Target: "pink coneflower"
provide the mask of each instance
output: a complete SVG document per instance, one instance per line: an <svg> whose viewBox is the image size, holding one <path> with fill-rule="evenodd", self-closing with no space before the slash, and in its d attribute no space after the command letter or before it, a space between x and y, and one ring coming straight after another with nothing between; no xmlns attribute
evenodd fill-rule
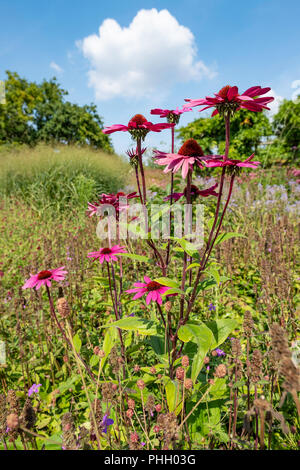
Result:
<svg viewBox="0 0 300 470"><path fill-rule="evenodd" d="M139 138L144 139L146 135L149 131L160 132L164 129L173 127L176 124L172 123L162 123L154 124L148 121L144 116L140 114L136 114L136 115L132 117L127 126L126 125L118 124L113 125L102 130L102 132L106 134L110 134L114 132L121 131L126 132L126 131L130 132L135 139Z"/></svg>
<svg viewBox="0 0 300 470"><path fill-rule="evenodd" d="M199 190L195 185L191 185L190 193L192 198L196 198L198 196L207 197L212 195L213 196L218 197L218 193L214 191L218 185L218 183L216 183L216 184L204 190ZM178 201L181 197L186 196L187 190L185 187L184 192L180 193L175 193L171 194L164 198L165 202L172 199L174 201Z"/></svg>
<svg viewBox="0 0 300 470"><path fill-rule="evenodd" d="M99 208L104 205L111 205L115 208L117 216L121 211L128 209L129 205L124 203L120 204L119 198L125 198L128 200L139 197L137 193L134 192L127 194L121 191L117 193L106 194L104 193L100 196L98 201L93 203L88 203L87 213L90 217L95 214L99 214Z"/></svg>
<svg viewBox="0 0 300 470"><path fill-rule="evenodd" d="M202 149L198 143L193 139L188 139L181 147L177 154L171 153L167 153L159 151L155 151L154 157L158 165L166 166L164 173L171 172L175 173L182 168L182 177L186 178L189 170L192 169L195 163L198 167L203 168L201 161L204 155Z"/></svg>
<svg viewBox="0 0 300 470"><path fill-rule="evenodd" d="M125 248L125 247L117 245L115 245L115 246L102 248L100 251L91 252L86 255L90 258L100 259L99 260L101 264L105 261L108 262L114 261L118 261L116 255L118 255L121 253L125 253L127 252Z"/></svg>
<svg viewBox="0 0 300 470"><path fill-rule="evenodd" d="M238 93L238 89L237 85L232 87L228 85L221 89L218 93L215 93L215 97L207 97L204 99L186 99L189 107L204 106L200 111L213 107L217 108L213 111L212 116L220 113L222 115L227 112L233 113L239 109L244 108L256 112L260 112L264 109L270 109L266 105L274 100L274 97L259 97L270 91L270 87L262 88L259 86L255 86L248 89L241 95Z"/></svg>
<svg viewBox="0 0 300 470"><path fill-rule="evenodd" d="M207 157L205 161L206 168L207 167L227 167L225 166L232 167L240 167L253 168L257 168L260 163L261 162L255 161L250 161L254 158L254 153L244 161L236 159L226 159L225 161L225 156L222 160L214 158L217 156L212 156L212 158Z"/></svg>
<svg viewBox="0 0 300 470"><path fill-rule="evenodd" d="M156 301L160 306L162 303L162 299L161 294L165 293L170 288L152 280L148 276L144 276L145 283L137 282L133 284L136 286L134 289L130 289L125 292L130 293L135 293L133 300L135 300L141 297L147 293L146 302L148 306L151 301Z"/></svg>
<svg viewBox="0 0 300 470"><path fill-rule="evenodd" d="M65 266L59 268L46 270L42 271L35 275L31 275L31 276L25 283L22 287L22 289L33 288L35 287L37 291L42 285L49 287L51 286L51 281L57 281L59 282L64 280L65 278L65 274L67 274L67 270L64 270Z"/></svg>
<svg viewBox="0 0 300 470"><path fill-rule="evenodd" d="M180 117L180 115L184 113L185 112L192 111L192 108L185 107L180 110L178 107L174 110L164 109L152 109L150 113L154 115L158 115L162 118L167 118L168 123L173 123L178 124Z"/></svg>

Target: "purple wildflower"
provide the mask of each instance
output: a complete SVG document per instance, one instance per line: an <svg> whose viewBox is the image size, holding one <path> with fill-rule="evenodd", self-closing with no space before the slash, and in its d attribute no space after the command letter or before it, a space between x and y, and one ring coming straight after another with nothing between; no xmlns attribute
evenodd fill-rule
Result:
<svg viewBox="0 0 300 470"><path fill-rule="evenodd" d="M112 425L114 422L114 420L109 418L109 415L107 414L105 414L101 424L103 428L103 431L106 435L108 428L108 426Z"/></svg>
<svg viewBox="0 0 300 470"><path fill-rule="evenodd" d="M210 302L208 309L209 307L209 311L215 311L216 309L216 307L211 303Z"/></svg>
<svg viewBox="0 0 300 470"><path fill-rule="evenodd" d="M28 396L30 397L33 393L39 393L39 387L43 384L33 384L30 388L28 392Z"/></svg>
<svg viewBox="0 0 300 470"><path fill-rule="evenodd" d="M222 349L218 348L216 348L215 351L216 352L218 357L224 356L226 355L224 351Z"/></svg>

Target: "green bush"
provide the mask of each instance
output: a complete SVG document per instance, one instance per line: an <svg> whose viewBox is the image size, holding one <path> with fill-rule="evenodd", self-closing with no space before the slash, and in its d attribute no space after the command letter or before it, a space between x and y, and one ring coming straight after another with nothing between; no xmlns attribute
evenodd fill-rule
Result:
<svg viewBox="0 0 300 470"><path fill-rule="evenodd" d="M0 152L0 197L16 197L30 204L35 210L42 211L48 209L61 212L71 207L78 207L78 211L84 211L88 201L93 201L98 194L104 192L117 192L124 184L127 165L120 157L87 148L67 147L62 146L55 148L43 145L32 149L23 149Z"/></svg>

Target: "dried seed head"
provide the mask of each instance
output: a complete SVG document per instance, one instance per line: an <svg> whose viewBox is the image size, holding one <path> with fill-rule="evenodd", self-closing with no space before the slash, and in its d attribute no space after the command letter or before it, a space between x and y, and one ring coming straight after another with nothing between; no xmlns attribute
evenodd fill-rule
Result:
<svg viewBox="0 0 300 470"><path fill-rule="evenodd" d="M132 410L131 408L126 411L126 416L131 419L133 417L134 413L133 408Z"/></svg>
<svg viewBox="0 0 300 470"><path fill-rule="evenodd" d="M250 364L251 376L252 382L255 383L259 381L261 377L262 371L262 356L260 350L254 350L252 356Z"/></svg>
<svg viewBox="0 0 300 470"><path fill-rule="evenodd" d="M21 425L27 429L32 429L36 421L36 414L31 402L30 398L27 398L24 405L20 418L20 421Z"/></svg>
<svg viewBox="0 0 300 470"><path fill-rule="evenodd" d="M135 365L134 368L134 372L137 373L140 371L140 366L139 365Z"/></svg>
<svg viewBox="0 0 300 470"><path fill-rule="evenodd" d="M165 304L164 308L167 313L171 311L172 307L172 305L171 301L167 301Z"/></svg>
<svg viewBox="0 0 300 470"><path fill-rule="evenodd" d="M216 368L215 372L215 376L219 378L221 378L225 377L227 373L227 369L225 364L219 364Z"/></svg>
<svg viewBox="0 0 300 470"><path fill-rule="evenodd" d="M57 310L61 317L63 318L67 318L70 314L70 309L69 305L67 301L64 297L57 299Z"/></svg>
<svg viewBox="0 0 300 470"><path fill-rule="evenodd" d="M19 418L17 414L15 413L11 413L7 416L6 421L7 425L10 430L14 430L18 429L19 425Z"/></svg>
<svg viewBox="0 0 300 470"><path fill-rule="evenodd" d="M99 355L100 349L100 347L99 346L95 346L93 349L94 356L95 354L96 356Z"/></svg>
<svg viewBox="0 0 300 470"><path fill-rule="evenodd" d="M77 446L77 444L75 434L75 427L73 418L72 413L68 412L63 415L61 419L62 427L62 432L63 448L67 450L76 450Z"/></svg>
<svg viewBox="0 0 300 470"><path fill-rule="evenodd" d="M155 367L153 365L150 369L150 371L152 374L156 374L156 372L157 372Z"/></svg>
<svg viewBox="0 0 300 470"><path fill-rule="evenodd" d="M243 325L244 331L246 337L250 337L252 334L252 333L254 326L253 318L252 317L250 311L246 311L244 317L244 321Z"/></svg>
<svg viewBox="0 0 300 470"><path fill-rule="evenodd" d="M176 370L176 377L179 381L183 381L184 380L185 372L183 368L182 367L178 367Z"/></svg>
<svg viewBox="0 0 300 470"><path fill-rule="evenodd" d="M6 399L4 394L0 394L0 439L2 438L5 433L6 429L6 416L7 412L6 407Z"/></svg>
<svg viewBox="0 0 300 470"><path fill-rule="evenodd" d="M185 367L185 368L189 366L189 358L186 354L184 357L183 355L181 362L183 367Z"/></svg>
<svg viewBox="0 0 300 470"><path fill-rule="evenodd" d="M239 339L233 338L232 337L231 344L232 353L235 358L238 358L241 354L242 350L241 349L241 345Z"/></svg>
<svg viewBox="0 0 300 470"><path fill-rule="evenodd" d="M186 379L185 379L184 383L184 387L187 389L191 389L193 387L193 383L192 379L188 378Z"/></svg>

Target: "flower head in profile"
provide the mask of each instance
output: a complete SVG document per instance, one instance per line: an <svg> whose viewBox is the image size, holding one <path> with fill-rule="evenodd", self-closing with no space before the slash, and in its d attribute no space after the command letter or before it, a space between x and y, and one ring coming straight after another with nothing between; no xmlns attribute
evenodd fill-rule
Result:
<svg viewBox="0 0 300 470"><path fill-rule="evenodd" d="M195 185L191 185L191 200L195 199L200 196L203 197L213 196L218 197L218 193L214 190L218 187L218 183L204 190L199 190ZM177 201L184 196L186 197L187 189L185 187L184 192L180 193L173 193L169 195L164 198L165 201L171 200L171 199L176 202Z"/></svg>
<svg viewBox="0 0 300 470"><path fill-rule="evenodd" d="M93 203L88 203L88 207L87 212L88 216L91 217L96 214L100 215L101 211L101 207L107 205L112 205L116 212L117 218L121 211L127 210L130 204L124 203L126 198L127 201L131 199L138 198L138 193L134 192L127 194L121 191L117 193L106 194L104 193L100 195L98 201ZM122 202L121 204L120 198L122 198Z"/></svg>
<svg viewBox="0 0 300 470"><path fill-rule="evenodd" d="M254 154L253 154L244 161L236 159L231 159L227 158L226 160L224 156L220 160L219 156L212 156L212 158L207 157L205 161L205 166L209 168L220 167L228 167L232 169L233 170L236 168L252 168L256 169L260 163L261 162L256 161L252 161Z"/></svg>
<svg viewBox="0 0 300 470"><path fill-rule="evenodd" d="M139 158L138 151L138 147L135 148L137 149L131 149L127 151L126 152L129 158L129 161L130 165L136 168L138 165ZM141 151L141 155L143 155L146 150L146 148L142 148Z"/></svg>
<svg viewBox="0 0 300 470"><path fill-rule="evenodd" d="M41 387L41 384L33 384L28 391L28 396L30 397L33 393L37 393L35 394L39 393L39 387Z"/></svg>
<svg viewBox="0 0 300 470"><path fill-rule="evenodd" d="M103 433L107 434L108 426L110 426L114 424L114 420L110 418L108 414L105 414L101 423L101 427L103 431Z"/></svg>
<svg viewBox="0 0 300 470"><path fill-rule="evenodd" d="M260 112L264 109L270 109L266 105L274 100L274 97L267 96L261 97L271 90L269 87L263 88L259 86L255 86L248 89L241 95L239 94L237 86L231 86L227 85L220 90L214 97L207 97L204 99L188 99L184 100L188 103L187 107L204 106L200 111L213 107L216 109L212 112L212 116L219 114L223 115L228 114L233 115L238 110L243 108L255 112Z"/></svg>
<svg viewBox="0 0 300 470"><path fill-rule="evenodd" d="M172 123L164 123L154 124L148 121L142 114L137 114L131 118L127 125L117 124L106 128L101 131L106 134L110 134L115 132L120 131L126 132L127 131L131 134L134 139L138 139L139 138L143 140L149 131L160 132L164 129L173 127L176 124Z"/></svg>
<svg viewBox="0 0 300 470"><path fill-rule="evenodd" d="M154 158L155 158L155 162L159 165L165 166L164 173L167 173L171 171L175 173L181 169L182 171L182 177L186 178L188 171L193 169L194 164L201 168L204 168L200 161L203 159L204 155L203 151L199 144L193 139L188 139L180 148L177 154L173 153L167 153L159 151L155 151Z"/></svg>
<svg viewBox="0 0 300 470"><path fill-rule="evenodd" d="M65 274L67 274L67 270L64 270L64 265L63 267L41 271L38 274L32 275L30 277L25 283L22 287L22 289L33 288L35 287L37 291L42 285L49 287L51 286L51 281L57 281L59 282L64 280L65 278Z"/></svg>
<svg viewBox="0 0 300 470"><path fill-rule="evenodd" d="M164 286L158 282L152 280L148 277L144 275L144 283L138 282L134 283L135 288L127 290L126 292L135 294L132 300L135 300L145 295L146 295L146 302L148 306L151 301L155 301L161 305L162 303L162 299L161 295L171 288Z"/></svg>
<svg viewBox="0 0 300 470"><path fill-rule="evenodd" d="M164 109L152 109L150 113L154 115L158 115L162 118L166 118L169 123L173 123L178 124L178 123L180 119L180 115L184 113L185 112L192 111L192 108L185 107L180 110L178 107L174 110Z"/></svg>
<svg viewBox="0 0 300 470"><path fill-rule="evenodd" d="M117 245L115 245L115 246L102 248L98 251L88 253L88 257L90 258L99 259L101 265L104 261L109 262L116 261L118 260L116 256L122 253L126 253L126 251L125 247Z"/></svg>

